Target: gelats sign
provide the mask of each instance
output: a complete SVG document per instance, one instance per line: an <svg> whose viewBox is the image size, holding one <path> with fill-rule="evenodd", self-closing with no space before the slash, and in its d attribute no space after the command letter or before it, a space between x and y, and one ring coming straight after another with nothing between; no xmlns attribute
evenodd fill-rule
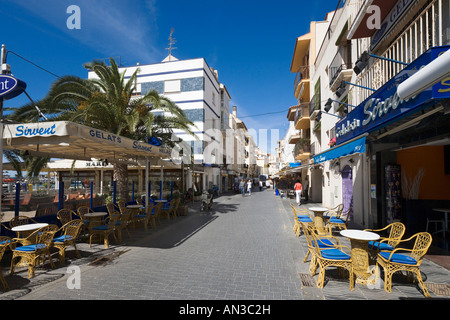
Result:
<svg viewBox="0 0 450 320"><path fill-rule="evenodd" d="M400 72L351 112L343 119L337 122L335 129L336 131L336 143L340 144L367 132L371 132L380 129L388 124L423 108L424 108L435 100L450 98L450 79L445 79L414 97L408 100L401 99L397 94L397 89L398 85L413 75L418 70L422 67L428 64L450 48L450 46L432 47L424 53Z"/></svg>
<svg viewBox="0 0 450 320"><path fill-rule="evenodd" d="M0 75L0 100L8 100L13 98L19 95L26 90L26 83L9 75Z"/></svg>

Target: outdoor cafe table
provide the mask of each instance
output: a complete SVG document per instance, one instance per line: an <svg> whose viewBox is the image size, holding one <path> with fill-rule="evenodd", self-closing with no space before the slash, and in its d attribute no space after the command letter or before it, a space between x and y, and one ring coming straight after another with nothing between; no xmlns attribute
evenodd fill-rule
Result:
<svg viewBox="0 0 450 320"><path fill-rule="evenodd" d="M374 272L376 272L376 268L370 268L369 263L369 247L368 245L369 241L376 241L380 239L379 235L375 233L367 231L349 229L340 231L341 235L349 239L351 244L351 253L353 268L356 278L356 283L366 285L370 284L374 286L377 279L376 274L374 277Z"/></svg>
<svg viewBox="0 0 450 320"><path fill-rule="evenodd" d="M108 215L108 212L89 212L82 216L85 218L89 220L90 220L89 226L91 227L93 226L97 226L101 224L101 220L104 216Z"/></svg>
<svg viewBox="0 0 450 320"><path fill-rule="evenodd" d="M314 224L319 235L323 235L327 234L327 233L324 226L324 218L323 216L325 212L329 211L329 209L321 207L312 207L308 209L314 213Z"/></svg>
<svg viewBox="0 0 450 320"><path fill-rule="evenodd" d="M17 237L20 238L25 238L33 232L43 227L48 226L48 223L30 223L32 224L27 224L18 226L11 228L11 230L17 233ZM27 245L27 243L24 243L23 245ZM30 243L28 243L28 244L32 244Z"/></svg>

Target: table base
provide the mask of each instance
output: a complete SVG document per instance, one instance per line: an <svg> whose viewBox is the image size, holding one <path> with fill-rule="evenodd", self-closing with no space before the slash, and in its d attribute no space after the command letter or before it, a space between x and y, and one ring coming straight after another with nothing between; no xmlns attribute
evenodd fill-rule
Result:
<svg viewBox="0 0 450 320"><path fill-rule="evenodd" d="M379 278L379 269L374 265L369 265L369 256L367 244L367 241L363 241L351 239L351 253L353 269L355 276L355 282L359 284L366 285L375 285Z"/></svg>

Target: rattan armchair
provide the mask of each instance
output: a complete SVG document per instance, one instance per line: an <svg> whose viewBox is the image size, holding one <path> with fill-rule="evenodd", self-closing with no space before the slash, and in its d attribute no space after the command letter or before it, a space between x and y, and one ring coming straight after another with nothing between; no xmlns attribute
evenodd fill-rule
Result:
<svg viewBox="0 0 450 320"><path fill-rule="evenodd" d="M2 260L4 253L11 243L11 239L9 237L1 236L0 239L0 261ZM2 269L0 265L0 282L1 282L3 286L5 291L8 291L9 289L8 283L6 281L3 276Z"/></svg>
<svg viewBox="0 0 450 320"><path fill-rule="evenodd" d="M350 249L347 247L342 245L338 242L331 247L332 242L328 243L325 241L330 239L323 239L317 236L313 227L304 223L301 223L305 232L305 236L308 240L308 246L312 253L312 259L310 265L310 271L311 275L315 274L318 266L319 268L319 274L317 284L318 288L323 288L325 279L325 274L326 268L331 267L331 266L346 269L349 273L349 286L350 290L354 290L354 275ZM343 251L344 247L349 253Z"/></svg>
<svg viewBox="0 0 450 320"><path fill-rule="evenodd" d="M31 223L31 222L36 223L36 221L26 216L16 216L12 218L11 219L9 222L9 228L6 229L12 230L10 229L17 226L25 225Z"/></svg>
<svg viewBox="0 0 450 320"><path fill-rule="evenodd" d="M398 245L404 234L406 230L406 228L404 224L400 222L394 222L385 227L381 229L366 229L363 231L367 231L379 233L389 232L389 235L386 237L380 237L380 241L369 241L369 248L379 251L391 251Z"/></svg>
<svg viewBox="0 0 450 320"><path fill-rule="evenodd" d="M176 200L175 198L175 203L174 207L172 211L172 215L174 218L178 216L178 208L180 204L181 200L181 198L177 198Z"/></svg>
<svg viewBox="0 0 450 320"><path fill-rule="evenodd" d="M340 215L336 212L331 212L331 215L329 215L329 219L328 223L332 228L347 229L348 220L350 216L352 211L352 206L345 211L341 211Z"/></svg>
<svg viewBox="0 0 450 320"><path fill-rule="evenodd" d="M160 223L161 217L161 213L163 205L163 203L162 202L158 202L155 207L154 212L154 216L156 221L157 219L158 223ZM156 225L156 222L155 223Z"/></svg>
<svg viewBox="0 0 450 320"><path fill-rule="evenodd" d="M171 200L168 204L167 206L162 206L161 210L160 211L160 216L163 217L167 218L167 220L170 220L170 216L172 215L172 211L174 210L175 202L177 200Z"/></svg>
<svg viewBox="0 0 450 320"><path fill-rule="evenodd" d="M62 209L57 212L57 217L59 221L60 219L61 224L64 225L66 224L73 219L73 215L77 215L72 210L65 208L63 209Z"/></svg>
<svg viewBox="0 0 450 320"><path fill-rule="evenodd" d="M13 243L12 246L13 255L11 261L11 267L10 271L11 275L14 274L14 270L19 261L28 266L28 278L33 278L35 275L35 266L42 257L44 263L47 256L53 269L55 267L52 260L49 249L51 245L54 236L58 229L57 225L48 225L35 231L26 238L16 238L12 239ZM31 239L36 239L35 243L19 246L16 244L29 243Z"/></svg>
<svg viewBox="0 0 450 320"><path fill-rule="evenodd" d="M302 230L300 222L313 225L312 224L314 223L313 220L310 215L308 210L297 210L291 202L291 207L293 211L294 217L294 225L293 230L297 238L298 237L299 237L301 230Z"/></svg>
<svg viewBox="0 0 450 320"><path fill-rule="evenodd" d="M86 214L94 212L90 207L84 206L82 206L77 209L76 214L83 222L80 232L84 232L88 231L90 220L85 218L85 214Z"/></svg>
<svg viewBox="0 0 450 320"><path fill-rule="evenodd" d="M432 235L426 232L422 232L416 234L409 238L404 240L400 240L399 242L414 242L413 248L411 249L397 247L391 251L382 251L378 253L377 263L383 268L385 277L384 282L384 289L387 293L392 291L392 277L395 272L400 271L407 271L409 278L413 278L414 274L425 297L431 297L422 279L419 267L432 242Z"/></svg>
<svg viewBox="0 0 450 320"><path fill-rule="evenodd" d="M100 225L92 227L89 227L89 242L90 248L92 243L92 238L97 235L98 235L102 236L104 240L104 244L105 248L109 248L109 236L112 234L116 242L118 242L117 239L115 232L116 230L116 224L119 216L117 215L109 215L105 220L105 224Z"/></svg>
<svg viewBox="0 0 450 320"><path fill-rule="evenodd" d="M149 204L148 213L149 214L146 213L145 208L142 208L139 213L139 214L133 217L132 218L135 224L143 224L145 231L148 231L148 224L150 223L150 219L154 218L152 215L152 213L154 206L153 204ZM154 225L153 222L152 225Z"/></svg>
<svg viewBox="0 0 450 320"><path fill-rule="evenodd" d="M75 219L68 222L60 228L61 235L53 239L53 246L59 250L59 264L63 265L65 261L65 254L66 248L72 245L74 247L77 257L82 258L76 246L76 242L80 233L81 229L83 226L83 221L80 219Z"/></svg>
<svg viewBox="0 0 450 320"><path fill-rule="evenodd" d="M119 242L122 242L122 231L124 228L127 232L129 238L130 236L130 232L129 234L128 226L133 222L132 217L132 212L131 210L126 208L124 203L119 203L120 215L117 216L116 226L116 230L117 236Z"/></svg>

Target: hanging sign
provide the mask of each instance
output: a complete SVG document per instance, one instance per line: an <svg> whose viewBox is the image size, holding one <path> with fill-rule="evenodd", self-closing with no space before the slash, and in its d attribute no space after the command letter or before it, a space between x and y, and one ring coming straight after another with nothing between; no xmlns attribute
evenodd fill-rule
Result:
<svg viewBox="0 0 450 320"><path fill-rule="evenodd" d="M26 83L18 79L17 79L10 75L6 75L2 74L0 76L0 99L4 100L8 100L13 98L19 95L25 91L26 87Z"/></svg>

